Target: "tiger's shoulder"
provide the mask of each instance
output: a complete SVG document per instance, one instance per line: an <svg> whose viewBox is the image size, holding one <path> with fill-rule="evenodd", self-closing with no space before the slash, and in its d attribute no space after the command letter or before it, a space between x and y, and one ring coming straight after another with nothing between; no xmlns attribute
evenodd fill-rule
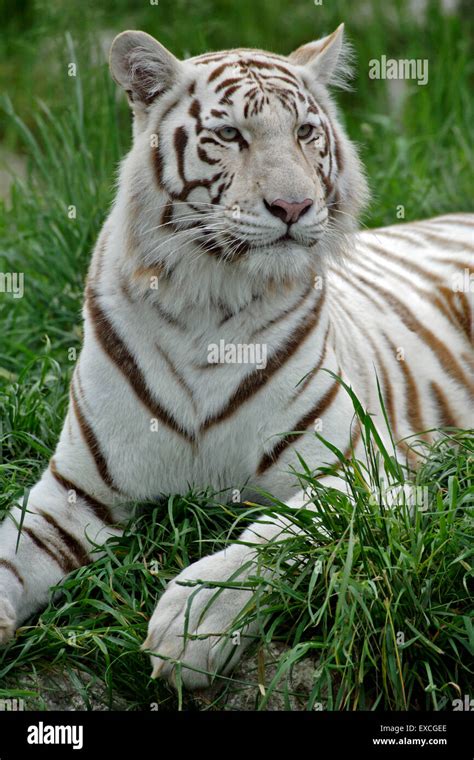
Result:
<svg viewBox="0 0 474 760"><path fill-rule="evenodd" d="M346 257L331 264L331 272L337 277L341 269L362 266L366 266L368 277L373 267L373 277L389 279L388 273L392 270L394 278L410 277L414 283L420 279L426 284L439 285L443 283L453 286L453 290L464 290L472 294L474 290L474 213L452 213L431 218L358 231L350 239Z"/></svg>

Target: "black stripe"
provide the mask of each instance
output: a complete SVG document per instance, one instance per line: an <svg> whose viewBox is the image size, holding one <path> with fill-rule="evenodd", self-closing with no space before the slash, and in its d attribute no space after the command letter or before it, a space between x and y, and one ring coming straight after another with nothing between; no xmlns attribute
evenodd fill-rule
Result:
<svg viewBox="0 0 474 760"><path fill-rule="evenodd" d="M119 491L109 470L108 465L98 440L91 426L85 416L80 406L74 387L74 380L71 384L71 394L72 406L80 428L82 435L93 458L98 472L106 485L112 490Z"/></svg>
<svg viewBox="0 0 474 760"><path fill-rule="evenodd" d="M3 567L11 572L16 578L21 585L24 586L24 580L13 563L8 560L4 559L0 559L0 567Z"/></svg>
<svg viewBox="0 0 474 760"><path fill-rule="evenodd" d="M155 418L159 419L164 425L189 442L194 442L195 436L192 431L187 431L180 422L157 401L153 397L148 387L144 376L133 356L100 305L98 296L93 288L89 287L86 291L87 304L94 328L96 337L105 352L127 381L137 397L152 415Z"/></svg>
<svg viewBox="0 0 474 760"><path fill-rule="evenodd" d="M77 568L76 567L73 561L58 547L56 547L57 553L52 550L30 527L23 527L22 530L34 542L36 546L49 556L52 560L60 566L64 573L68 573Z"/></svg>
<svg viewBox="0 0 474 760"><path fill-rule="evenodd" d="M270 452L264 454L257 468L257 474L260 475L276 463L285 450L289 447L294 440L295 436L302 435L301 431L307 431L308 426L318 418L330 407L342 385L336 380L324 395L317 402L296 424L293 432L282 437Z"/></svg>
<svg viewBox="0 0 474 760"><path fill-rule="evenodd" d="M96 499L58 472L54 458L50 460L49 468L51 473L57 482L67 491L75 492L78 498L82 499L93 511L97 518L108 525L114 525L115 522L109 509L106 505Z"/></svg>
<svg viewBox="0 0 474 760"><path fill-rule="evenodd" d="M67 546L69 550L75 558L78 566L86 565L90 563L90 558L87 552L79 541L71 534L62 527L51 515L46 513L42 510L38 510L38 512L49 525L54 528L62 542Z"/></svg>
<svg viewBox="0 0 474 760"><path fill-rule="evenodd" d="M305 313L296 327L280 349L275 352L264 369L257 369L244 378L223 408L213 416L208 418L202 425L201 430L205 431L233 415L246 401L254 395L280 370L299 348L307 337L317 326L325 299L325 291L309 311Z"/></svg>
<svg viewBox="0 0 474 760"><path fill-rule="evenodd" d="M445 343L438 338L431 330L421 323L410 309L399 299L388 290L377 284L372 283L359 274L358 280L365 284L368 288L377 293L393 310L398 316L408 330L417 334L419 338L427 344L442 366L449 377L454 377L461 384L472 391L474 390L474 384L466 376L463 370L458 363L455 357Z"/></svg>

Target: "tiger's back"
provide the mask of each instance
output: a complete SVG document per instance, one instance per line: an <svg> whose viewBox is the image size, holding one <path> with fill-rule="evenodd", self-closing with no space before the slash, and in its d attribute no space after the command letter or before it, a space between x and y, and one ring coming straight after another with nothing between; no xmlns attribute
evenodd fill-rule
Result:
<svg viewBox="0 0 474 760"><path fill-rule="evenodd" d="M451 214L427 220L396 225L357 233L356 244L349 253L344 265L333 268L329 290L335 327L334 334L347 374L373 412L378 404L374 373L376 369L388 415L397 439L441 426L474 427L473 295L474 291L474 214Z"/></svg>

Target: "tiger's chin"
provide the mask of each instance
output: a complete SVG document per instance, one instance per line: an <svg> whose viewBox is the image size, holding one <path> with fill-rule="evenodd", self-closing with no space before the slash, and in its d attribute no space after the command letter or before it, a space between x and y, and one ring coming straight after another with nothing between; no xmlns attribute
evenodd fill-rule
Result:
<svg viewBox="0 0 474 760"><path fill-rule="evenodd" d="M323 240L314 240L310 243L303 244L291 239L283 239L250 248L242 264L248 274L254 282L260 281L264 283L269 282L286 284L290 281L304 281L317 270L321 267L321 261L323 257Z"/></svg>

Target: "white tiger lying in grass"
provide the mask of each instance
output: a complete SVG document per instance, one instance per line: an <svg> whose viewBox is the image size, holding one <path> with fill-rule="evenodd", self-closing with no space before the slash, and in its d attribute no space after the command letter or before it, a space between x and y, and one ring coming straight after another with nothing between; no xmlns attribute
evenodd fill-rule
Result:
<svg viewBox="0 0 474 760"><path fill-rule="evenodd" d="M369 409L381 419L374 366L378 374L387 411L397 439L440 425L473 425L472 345L469 288L455 287L455 277L469 277L474 216L459 214L354 235L356 216L367 198L366 182L354 147L343 130L326 86L345 73L341 27L333 35L302 47L287 58L246 48L205 55L182 62L143 32L125 32L116 39L111 50L111 73L127 92L135 115L133 146L122 167L116 201L97 242L86 289L84 345L71 383L71 403L55 456L31 493L17 549L20 508L15 506L0 528L0 642L9 641L17 625L46 603L49 589L73 569L90 561L93 544L119 532L129 502L196 488L232 489L247 484L242 500L262 488L295 505L305 502L290 471L298 451L313 469L329 459L327 450L312 432L318 420L326 437L348 455L352 445L360 456L360 430L350 424L354 412L348 395L327 368L350 384ZM152 652L153 674L173 679L175 659L183 661L182 680L189 688L207 685L210 674L230 668L243 649L222 638L251 592L227 588L209 605L213 590L179 585L178 581L245 579L257 543L280 537L283 522L250 525L240 543L191 565L169 584L151 620L145 648ZM229 350L255 348L258 364L226 362ZM215 363L216 346L224 352Z"/></svg>

